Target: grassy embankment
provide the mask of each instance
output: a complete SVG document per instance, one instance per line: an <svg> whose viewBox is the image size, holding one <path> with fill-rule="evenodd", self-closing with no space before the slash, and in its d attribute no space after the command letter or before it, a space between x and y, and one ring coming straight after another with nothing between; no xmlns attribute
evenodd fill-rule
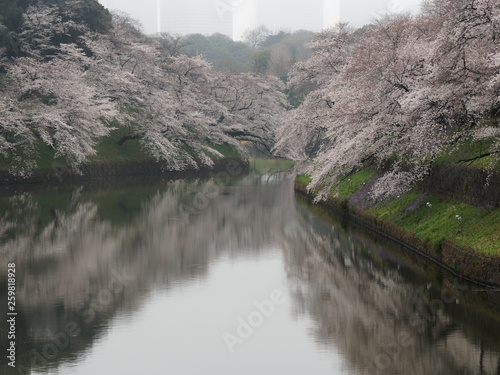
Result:
<svg viewBox="0 0 500 375"><path fill-rule="evenodd" d="M88 160L84 165L89 166L103 164L143 162L149 161L154 162L155 160L145 152L140 140L136 139L128 140L119 146L119 141L125 136L129 135L129 131L123 128L117 127L117 124L111 124L118 128L110 132L110 136L100 140L96 146L97 153ZM55 158L55 151L44 144L40 141L37 145L36 149L38 154L36 170L48 170L57 167L61 167L66 165L66 160L62 157ZM209 144L208 146L219 152L227 158L237 158L241 155L235 149L228 145L219 145ZM0 171L7 171L10 166L10 160L0 159ZM182 149L190 155L194 160L198 161L194 152L184 145ZM208 156L214 160L221 158L209 152L205 152Z"/></svg>
<svg viewBox="0 0 500 375"><path fill-rule="evenodd" d="M385 201L373 201L368 194L370 184L377 176L377 172L366 168L350 176L353 185L347 180L342 181L338 187L337 197L332 193L329 199L336 202L337 206L349 209L356 209L372 217L376 220L390 223L421 240L424 244L438 252L444 240L475 253L495 257L500 257L500 209L488 207L479 207L453 200L431 195L422 190L416 189L396 199ZM464 165L468 168L483 168L491 162L490 157L477 157L488 153L491 143L485 142L464 142L464 144L452 153L444 154L437 159L435 163ZM296 177L295 184L303 192L311 180L306 174ZM456 214L462 218L462 222L456 219ZM432 210L427 206L428 202L432 205ZM495 169L500 170L498 164Z"/></svg>

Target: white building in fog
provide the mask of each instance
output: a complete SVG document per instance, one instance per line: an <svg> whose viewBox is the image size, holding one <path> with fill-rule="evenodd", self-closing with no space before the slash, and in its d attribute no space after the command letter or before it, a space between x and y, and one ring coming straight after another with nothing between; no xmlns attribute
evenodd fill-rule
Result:
<svg viewBox="0 0 500 375"><path fill-rule="evenodd" d="M134 18L139 20L143 26L144 32L148 34L159 32L169 32L175 34L185 34L200 33L206 35L217 33L225 34L236 40L240 39L245 30L254 28L263 24L272 31L286 30L291 31L303 29L313 31L319 31L338 22L339 18L339 0L99 0L101 4L110 10L119 10L128 13Z"/></svg>
<svg viewBox="0 0 500 375"><path fill-rule="evenodd" d="M183 35L197 33L205 35L210 35L216 33L224 34L232 38L233 36L233 11L231 6L227 5L227 1L213 0L156 0L159 2L160 26L162 32L166 32Z"/></svg>

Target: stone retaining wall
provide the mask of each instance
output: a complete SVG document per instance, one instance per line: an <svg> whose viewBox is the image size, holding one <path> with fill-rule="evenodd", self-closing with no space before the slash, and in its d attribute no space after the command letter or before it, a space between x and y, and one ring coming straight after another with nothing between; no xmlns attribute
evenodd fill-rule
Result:
<svg viewBox="0 0 500 375"><path fill-rule="evenodd" d="M460 201L469 204L477 206L483 206L500 207L500 172L493 173L487 185L488 177L488 172L474 168L469 168L459 165L446 165L435 165L432 170L430 175L422 184L423 189L435 195Z"/></svg>
<svg viewBox="0 0 500 375"><path fill-rule="evenodd" d="M392 240L402 245L409 250L426 258L457 276L469 281L485 286L500 286L500 257L491 257L475 253L472 249L462 248L448 241L443 241L439 248L435 248L418 238L414 234L404 230L393 223L380 219L369 213L349 207L345 207L340 199L330 198L318 204L326 208L333 214L339 216L344 220ZM314 196L301 184L295 183L295 190L306 197L312 202Z"/></svg>

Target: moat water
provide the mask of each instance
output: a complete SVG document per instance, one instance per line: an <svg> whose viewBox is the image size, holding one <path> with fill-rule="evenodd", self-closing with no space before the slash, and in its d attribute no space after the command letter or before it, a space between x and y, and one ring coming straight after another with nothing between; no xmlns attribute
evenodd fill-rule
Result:
<svg viewBox="0 0 500 375"><path fill-rule="evenodd" d="M354 374L500 374L500 296L464 283L394 245L349 227L294 195L291 176L280 174L213 180L157 182L135 181L109 185L3 192L0 199L1 313L7 315L7 263L16 264L16 369L2 355L2 374L120 375L133 374L229 375ZM8 353L7 323L2 323L2 353Z"/></svg>

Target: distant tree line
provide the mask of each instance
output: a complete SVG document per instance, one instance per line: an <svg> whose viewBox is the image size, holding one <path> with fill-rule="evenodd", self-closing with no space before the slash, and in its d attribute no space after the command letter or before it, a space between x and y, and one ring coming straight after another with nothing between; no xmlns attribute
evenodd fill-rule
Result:
<svg viewBox="0 0 500 375"><path fill-rule="evenodd" d="M252 71L257 73L270 74L276 76L286 82L288 72L295 62L307 59L312 51L304 45L313 38L314 32L300 30L292 33L284 31L273 33L263 26L256 29L249 30L245 33L243 42L238 42L223 34L215 34L208 36L197 34L191 34L184 37L185 44L182 49L186 54L193 56L201 53L204 59L211 63L214 68L221 71L244 72ZM254 35L258 33L258 37Z"/></svg>
<svg viewBox="0 0 500 375"><path fill-rule="evenodd" d="M313 51L305 45L312 40L314 33L309 31L302 30L294 32L280 31L273 33L263 25L255 29L247 30L243 36L243 42L236 42L226 35L218 34L207 36L199 34L193 34L182 37L183 42L182 51L190 56L195 56L199 54L217 70L236 73L249 72L272 75L279 78L285 84L288 80L288 74L295 63L306 60ZM286 88L285 91L289 104L297 107L314 85L297 88Z"/></svg>

